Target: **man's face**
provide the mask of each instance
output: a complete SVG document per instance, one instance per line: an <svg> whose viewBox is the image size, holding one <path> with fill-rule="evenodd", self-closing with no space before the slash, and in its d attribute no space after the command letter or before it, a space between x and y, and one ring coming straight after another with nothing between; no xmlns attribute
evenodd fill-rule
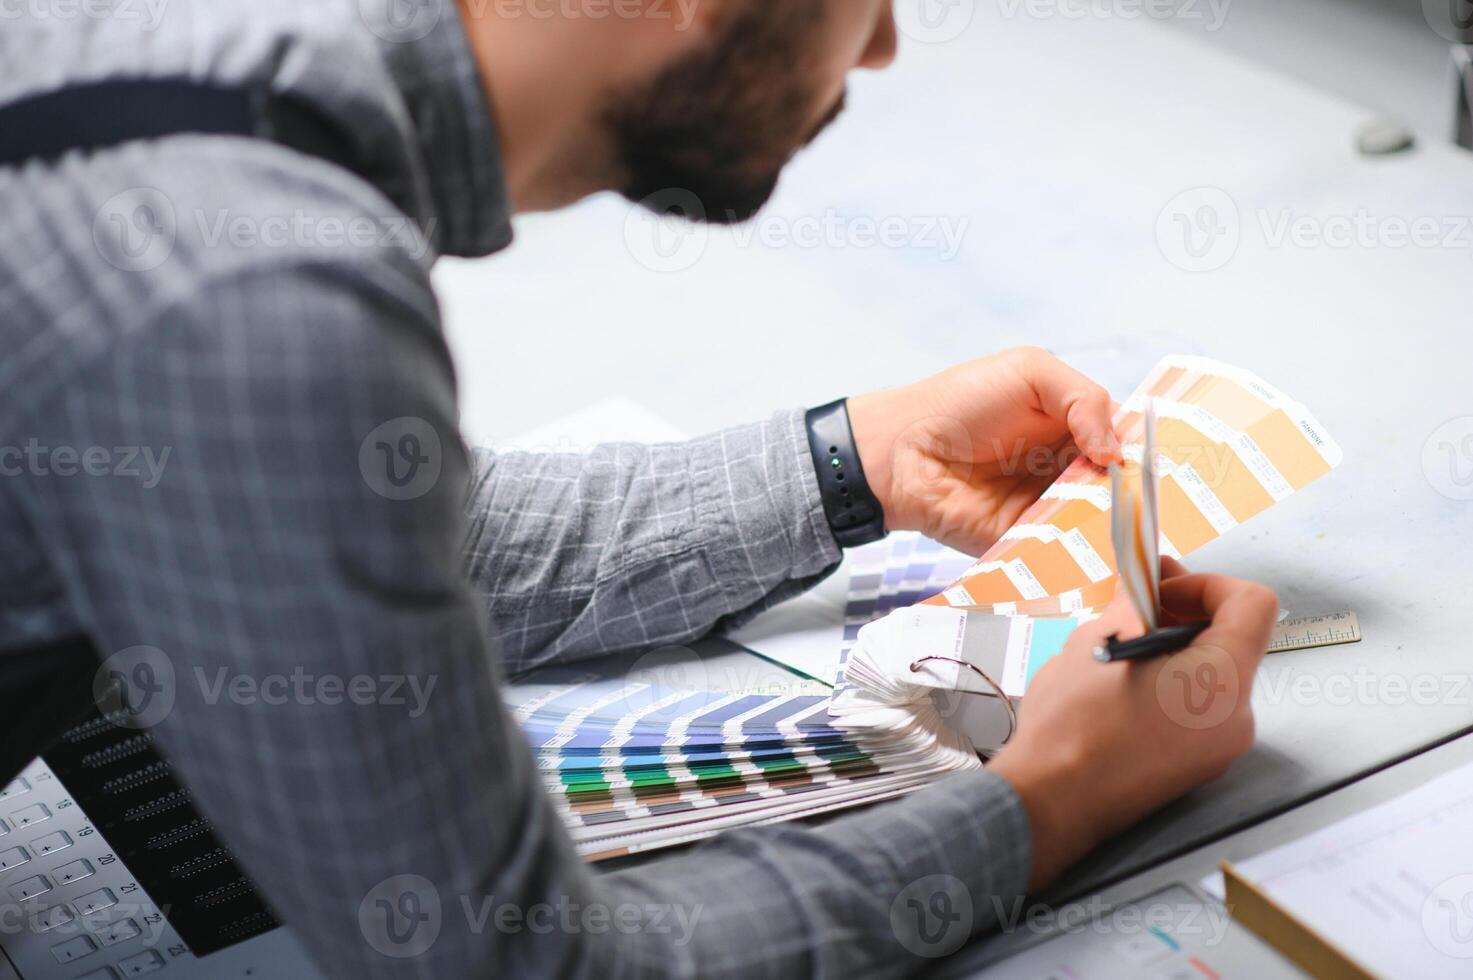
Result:
<svg viewBox="0 0 1473 980"><path fill-rule="evenodd" d="M890 0L741 0L701 48L666 67L637 91L619 97L606 113L623 171L622 194L636 203L664 191L678 188L700 199L705 213L693 216L724 224L750 219L772 196L783 168L800 148L813 140L842 111L847 73L855 67L882 68L892 60L897 42Z"/></svg>

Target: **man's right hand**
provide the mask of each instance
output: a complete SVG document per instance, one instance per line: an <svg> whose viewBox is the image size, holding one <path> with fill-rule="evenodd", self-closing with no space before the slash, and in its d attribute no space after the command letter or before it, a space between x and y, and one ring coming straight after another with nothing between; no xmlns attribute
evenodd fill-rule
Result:
<svg viewBox="0 0 1473 980"><path fill-rule="evenodd" d="M1223 576L1190 574L1178 563L1163 559L1162 600L1169 624L1211 619L1211 625L1186 651L1140 663L1100 664L1091 654L1113 632L1127 639L1143 632L1137 617L1121 595L1101 619L1078 628L1061 655L1043 667L1029 686L1016 736L989 765L1012 785L1024 803L1033 831L1033 865L1029 891L1039 890L1092 847L1198 785L1220 777L1254 743L1251 686L1277 617L1278 600L1268 587Z"/></svg>

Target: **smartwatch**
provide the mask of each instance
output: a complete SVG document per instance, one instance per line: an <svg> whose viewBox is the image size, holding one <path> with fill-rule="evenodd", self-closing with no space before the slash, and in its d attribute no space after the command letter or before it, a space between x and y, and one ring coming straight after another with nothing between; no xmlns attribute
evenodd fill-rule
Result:
<svg viewBox="0 0 1473 980"><path fill-rule="evenodd" d="M882 505L868 485L854 440L846 400L839 400L806 412L806 427L823 507L832 533L841 548L851 548L878 541L886 535Z"/></svg>

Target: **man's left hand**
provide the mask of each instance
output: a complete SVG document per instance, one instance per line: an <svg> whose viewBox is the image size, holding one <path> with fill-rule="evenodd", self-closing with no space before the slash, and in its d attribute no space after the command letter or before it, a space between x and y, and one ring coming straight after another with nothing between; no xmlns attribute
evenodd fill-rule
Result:
<svg viewBox="0 0 1473 980"><path fill-rule="evenodd" d="M1068 464L1082 453L1099 466L1119 458L1120 448L1111 424L1112 404L1108 391L1039 348L1020 348L960 365L916 384L848 399L851 423L865 476L884 508L887 530L915 530L969 554L981 554L1031 505Z"/></svg>

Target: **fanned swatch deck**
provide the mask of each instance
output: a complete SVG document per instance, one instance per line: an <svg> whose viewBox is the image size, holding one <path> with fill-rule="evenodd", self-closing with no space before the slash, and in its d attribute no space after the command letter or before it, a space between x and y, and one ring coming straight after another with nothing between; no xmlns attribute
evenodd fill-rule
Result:
<svg viewBox="0 0 1473 980"><path fill-rule="evenodd" d="M798 818L899 795L935 779L940 771L926 744L896 738L875 742L834 725L829 718L829 689L802 681L786 692L722 692L670 689L648 680L630 681L556 669L539 672L536 682L516 685L510 704L536 753L543 779L581 854L594 861L699 839L731 827Z"/></svg>
<svg viewBox="0 0 1473 980"><path fill-rule="evenodd" d="M1060 653L1077 625L1097 616L1113 596L1123 566L1135 595L1155 569L1141 567L1140 555L1185 555L1327 473L1340 463L1341 451L1307 409L1247 372L1200 358L1172 357L1160 363L1114 418L1127 463L1114 477L1116 494L1131 480L1131 515L1112 514L1112 475L1080 457L993 547L975 561L915 535L898 535L853 553L836 688L797 680L781 689L713 691L639 671L550 668L513 687L507 697L532 746L546 784L581 853L592 861L693 841L729 828L801 818L903 795L951 773L976 768L1013 730L1016 704L1041 666Z"/></svg>

